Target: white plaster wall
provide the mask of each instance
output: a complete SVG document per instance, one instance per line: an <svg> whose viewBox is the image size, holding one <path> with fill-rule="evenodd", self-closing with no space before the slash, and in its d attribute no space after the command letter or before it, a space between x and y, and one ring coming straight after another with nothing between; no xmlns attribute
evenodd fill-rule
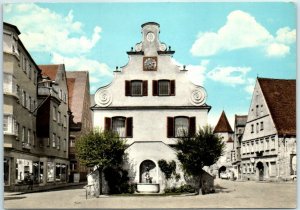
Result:
<svg viewBox="0 0 300 210"><path fill-rule="evenodd" d="M207 110L161 110L101 110L94 111L94 125L98 126L100 129L104 130L104 121L105 117L123 116L124 117L133 117L133 138L127 138L127 144L131 144L135 141L162 141L167 144L174 144L176 139L174 138L167 138L167 117L181 116L196 117L196 129L199 129L199 126L205 126L207 123Z"/></svg>
<svg viewBox="0 0 300 210"><path fill-rule="evenodd" d="M127 153L128 157L128 161L125 167L129 172L129 176L133 182L139 183L140 173L140 167L141 163L145 160L150 160L154 162L156 166L156 175L152 175L154 183L160 183L160 190L163 191L166 183L164 179L164 175L159 168L158 161L162 159L166 160L167 162L175 160L176 164L176 172L180 174L181 178L178 180L177 185L180 185L185 183L183 173L180 167L180 163L177 158L175 150L169 146L161 142L136 142L129 147L125 152ZM174 182L173 185L176 185Z"/></svg>
<svg viewBox="0 0 300 210"><path fill-rule="evenodd" d="M258 82L257 80L253 94L251 103L248 114L247 122L245 128L244 134L243 135L242 142L252 139L254 139L259 138L277 133L274 122L273 121L270 112L268 108L264 97ZM259 123L259 128L262 121L264 125L264 130L262 130L256 131L256 124ZM256 116L256 105L259 105L259 116ZM252 123L254 126L254 132L252 133L251 127Z"/></svg>

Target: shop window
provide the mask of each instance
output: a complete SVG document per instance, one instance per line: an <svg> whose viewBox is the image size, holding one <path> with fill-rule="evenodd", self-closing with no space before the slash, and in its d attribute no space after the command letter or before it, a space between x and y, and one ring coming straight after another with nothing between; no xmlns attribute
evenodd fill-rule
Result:
<svg viewBox="0 0 300 210"><path fill-rule="evenodd" d="M39 178L39 182L42 183L44 182L44 162L40 162Z"/></svg>
<svg viewBox="0 0 300 210"><path fill-rule="evenodd" d="M34 179L35 180L33 180L35 184L38 184L40 182L39 177L39 173L40 165L39 161L34 161L33 164L33 171L32 169L33 173L32 171Z"/></svg>
<svg viewBox="0 0 300 210"><path fill-rule="evenodd" d="M4 180L4 185L9 185L10 183L9 184L10 178L10 159L8 157L4 157L4 162L3 160L4 164L4 168L3 166L4 174L4 178L3 182Z"/></svg>
<svg viewBox="0 0 300 210"><path fill-rule="evenodd" d="M60 179L63 183L64 182L66 181L67 173L67 165L65 164L61 164L61 174Z"/></svg>
<svg viewBox="0 0 300 210"><path fill-rule="evenodd" d="M47 182L53 182L54 180L54 163L52 162L47 162Z"/></svg>
<svg viewBox="0 0 300 210"><path fill-rule="evenodd" d="M56 163L56 168L55 172L56 170L55 175L56 173L55 180L57 181L61 181L61 164L60 163Z"/></svg>

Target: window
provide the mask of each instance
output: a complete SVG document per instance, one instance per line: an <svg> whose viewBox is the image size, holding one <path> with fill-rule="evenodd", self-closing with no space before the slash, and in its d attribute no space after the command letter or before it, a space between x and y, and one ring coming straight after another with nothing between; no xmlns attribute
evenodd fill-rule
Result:
<svg viewBox="0 0 300 210"><path fill-rule="evenodd" d="M30 144L31 136L31 130L29 128L27 131L27 143Z"/></svg>
<svg viewBox="0 0 300 210"><path fill-rule="evenodd" d="M251 133L254 133L254 126L255 125L251 124Z"/></svg>
<svg viewBox="0 0 300 210"><path fill-rule="evenodd" d="M29 64L28 75L29 79L31 79L32 75L31 76L32 72L32 68L31 64Z"/></svg>
<svg viewBox="0 0 300 210"><path fill-rule="evenodd" d="M54 105L53 107L53 120L56 121L57 119L57 109Z"/></svg>
<svg viewBox="0 0 300 210"><path fill-rule="evenodd" d="M67 117L68 116L64 115L64 126L66 129L67 125Z"/></svg>
<svg viewBox="0 0 300 210"><path fill-rule="evenodd" d="M3 131L5 132L9 131L9 116L8 115L4 115L3 120Z"/></svg>
<svg viewBox="0 0 300 210"><path fill-rule="evenodd" d="M37 80L37 71L34 71L34 83L36 86Z"/></svg>
<svg viewBox="0 0 300 210"><path fill-rule="evenodd" d="M269 150L269 138L266 138L265 141L265 150Z"/></svg>
<svg viewBox="0 0 300 210"><path fill-rule="evenodd" d="M26 93L23 89L22 94L22 104L25 108L27 100L26 97Z"/></svg>
<svg viewBox="0 0 300 210"><path fill-rule="evenodd" d="M170 82L168 81L159 81L158 84L158 91L160 96L169 95L170 95Z"/></svg>
<svg viewBox="0 0 300 210"><path fill-rule="evenodd" d="M125 96L147 96L148 94L148 81L137 80L127 81L129 80L125 81Z"/></svg>
<svg viewBox="0 0 300 210"><path fill-rule="evenodd" d="M57 137L57 148L59 151L60 147L60 137Z"/></svg>
<svg viewBox="0 0 300 210"><path fill-rule="evenodd" d="M70 147L75 147L75 139L71 139L70 142Z"/></svg>
<svg viewBox="0 0 300 210"><path fill-rule="evenodd" d="M260 116L259 115L259 105L256 105L256 117Z"/></svg>
<svg viewBox="0 0 300 210"><path fill-rule="evenodd" d="M37 132L33 131L33 138L32 145L35 146L36 144L36 133Z"/></svg>
<svg viewBox="0 0 300 210"><path fill-rule="evenodd" d="M55 148L56 146L56 135L57 134L53 133L52 138L52 147Z"/></svg>
<svg viewBox="0 0 300 210"><path fill-rule="evenodd" d="M64 151L66 151L67 148L66 139L64 139L63 146Z"/></svg>
<svg viewBox="0 0 300 210"><path fill-rule="evenodd" d="M153 80L152 89L153 87L153 96L175 96L175 80Z"/></svg>
<svg viewBox="0 0 300 210"><path fill-rule="evenodd" d="M273 135L271 138L271 150L275 150L275 138Z"/></svg>
<svg viewBox="0 0 300 210"><path fill-rule="evenodd" d="M254 141L252 141L251 144L251 153L254 153Z"/></svg>
<svg viewBox="0 0 300 210"><path fill-rule="evenodd" d="M23 125L22 130L22 142L25 142L25 127Z"/></svg>
<svg viewBox="0 0 300 210"><path fill-rule="evenodd" d="M175 118L175 137L182 137L188 134L189 120L189 118L185 117L179 117Z"/></svg>
<svg viewBox="0 0 300 210"><path fill-rule="evenodd" d="M122 117L115 117L114 119L113 117L112 125L112 129L113 131L118 133L120 137L125 137L125 124L126 118Z"/></svg>
<svg viewBox="0 0 300 210"><path fill-rule="evenodd" d="M142 94L142 82L140 81L132 81L131 84L131 90L132 96L141 96Z"/></svg>
<svg viewBox="0 0 300 210"><path fill-rule="evenodd" d="M62 101L63 97L62 99L63 94L61 89L60 89L59 93L59 97Z"/></svg>
<svg viewBox="0 0 300 210"><path fill-rule="evenodd" d="M168 138L181 137L183 134L183 132L186 132L188 136L189 135L191 136L195 134L196 130L196 118L194 117L190 117L180 116L178 117L167 117L167 136Z"/></svg>
<svg viewBox="0 0 300 210"><path fill-rule="evenodd" d="M263 151L264 149L264 142L262 138L260 141L260 151Z"/></svg>
<svg viewBox="0 0 300 210"><path fill-rule="evenodd" d="M59 110L57 113L57 123L61 123L61 112Z"/></svg>
<svg viewBox="0 0 300 210"><path fill-rule="evenodd" d="M256 133L260 132L259 131L259 123L256 123Z"/></svg>
<svg viewBox="0 0 300 210"><path fill-rule="evenodd" d="M28 96L28 100L27 107L29 110L32 110L31 97L32 96Z"/></svg>
<svg viewBox="0 0 300 210"><path fill-rule="evenodd" d="M8 93L17 95L17 86L15 80L11 74L3 73L3 91L4 93Z"/></svg>
<svg viewBox="0 0 300 210"><path fill-rule="evenodd" d="M119 117L107 118L107 117L103 120L105 120L105 130L111 130L118 133L120 137L125 137L132 138L133 136L133 118L131 117L125 117L117 116Z"/></svg>
<svg viewBox="0 0 300 210"><path fill-rule="evenodd" d="M47 162L47 182L53 182L54 180L54 162Z"/></svg>
<svg viewBox="0 0 300 210"><path fill-rule="evenodd" d="M260 130L264 130L264 123L262 122L260 122Z"/></svg>

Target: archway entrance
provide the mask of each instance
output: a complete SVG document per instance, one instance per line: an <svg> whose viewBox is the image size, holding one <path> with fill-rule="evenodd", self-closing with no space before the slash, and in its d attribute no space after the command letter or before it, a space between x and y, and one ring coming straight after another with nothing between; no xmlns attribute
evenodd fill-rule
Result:
<svg viewBox="0 0 300 210"><path fill-rule="evenodd" d="M153 161L149 160L144 160L140 165L140 183L157 183L157 167L155 163Z"/></svg>
<svg viewBox="0 0 300 210"><path fill-rule="evenodd" d="M258 175L259 181L263 181L264 177L264 167L262 162L258 162L256 166L258 170Z"/></svg>
<svg viewBox="0 0 300 210"><path fill-rule="evenodd" d="M218 171L219 178L221 178L220 174L221 175L222 172L223 174L226 170L226 167L225 166L221 166Z"/></svg>

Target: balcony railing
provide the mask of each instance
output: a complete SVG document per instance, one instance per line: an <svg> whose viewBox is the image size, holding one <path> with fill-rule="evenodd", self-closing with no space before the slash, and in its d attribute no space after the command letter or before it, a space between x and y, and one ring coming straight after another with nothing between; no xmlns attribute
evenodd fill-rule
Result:
<svg viewBox="0 0 300 210"><path fill-rule="evenodd" d="M22 144L22 148L27 149L31 149L31 147L30 143L23 142Z"/></svg>

